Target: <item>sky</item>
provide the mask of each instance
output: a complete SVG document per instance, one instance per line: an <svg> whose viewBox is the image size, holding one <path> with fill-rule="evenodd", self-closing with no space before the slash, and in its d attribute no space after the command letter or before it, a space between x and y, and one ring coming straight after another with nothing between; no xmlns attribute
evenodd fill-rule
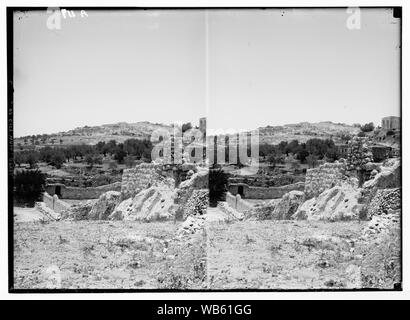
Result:
<svg viewBox="0 0 410 320"><path fill-rule="evenodd" d="M148 121L156 123L191 122L197 126L200 117L206 116L209 129L252 129L267 125L280 125L305 121L313 122L326 121L353 123L380 122L383 116L400 115L400 24L389 9L361 9L360 28L352 30L345 25L350 15L345 9L255 9L251 10L178 10L86 11L88 16L62 19L61 30L47 29L48 12L42 11L15 14L14 26L14 136L59 132L86 125L98 125L107 123Z"/></svg>

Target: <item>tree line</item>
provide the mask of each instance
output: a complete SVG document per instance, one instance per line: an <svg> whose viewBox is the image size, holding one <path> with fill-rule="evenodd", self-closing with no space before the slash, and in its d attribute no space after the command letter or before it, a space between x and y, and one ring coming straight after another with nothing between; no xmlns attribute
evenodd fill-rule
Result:
<svg viewBox="0 0 410 320"><path fill-rule="evenodd" d="M318 160L326 159L328 161L333 162L339 158L337 147L332 139L324 139L314 138L308 140L304 143L301 143L297 140L287 141L283 141L276 145L262 144L259 147L259 155L264 158L273 166L279 163L284 163L286 158L290 155L292 155L303 164L307 163L314 168Z"/></svg>
<svg viewBox="0 0 410 320"><path fill-rule="evenodd" d="M44 147L38 150L33 150L15 151L14 158L15 165L19 166L24 163L29 164L31 168L34 168L38 162L45 162L60 169L64 162L78 159L82 160L91 166L102 163L103 156L111 155L119 163L125 163L136 160L140 160L150 162L151 158L152 144L149 140L127 139L123 143L119 143L115 140L111 140L107 142L101 141L94 145L74 145L53 147L49 146Z"/></svg>

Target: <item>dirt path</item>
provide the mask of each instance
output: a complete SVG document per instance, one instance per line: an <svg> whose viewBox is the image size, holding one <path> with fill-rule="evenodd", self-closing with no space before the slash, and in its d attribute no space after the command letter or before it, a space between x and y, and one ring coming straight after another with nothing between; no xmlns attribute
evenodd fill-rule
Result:
<svg viewBox="0 0 410 320"><path fill-rule="evenodd" d="M219 222L224 221L229 217L217 207L208 207L207 209L206 218L206 222Z"/></svg>
<svg viewBox="0 0 410 320"><path fill-rule="evenodd" d="M42 213L40 212L35 208L30 208L14 207L14 216L15 222L32 222L41 220L44 217Z"/></svg>

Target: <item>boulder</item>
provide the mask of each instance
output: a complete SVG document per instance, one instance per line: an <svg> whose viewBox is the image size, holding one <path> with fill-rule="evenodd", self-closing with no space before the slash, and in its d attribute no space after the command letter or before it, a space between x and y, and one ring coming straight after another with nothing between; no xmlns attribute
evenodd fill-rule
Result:
<svg viewBox="0 0 410 320"><path fill-rule="evenodd" d="M88 215L88 220L107 220L110 215L114 210L115 207L120 203L121 199L121 192L115 191L108 191L100 196L98 200L92 207Z"/></svg>
<svg viewBox="0 0 410 320"><path fill-rule="evenodd" d="M321 220L335 221L344 220L354 220L359 219L359 213L363 206L359 201L361 194L360 189L353 188L345 185L343 186L336 186L323 192L317 197L309 200L303 203L292 217L294 219Z"/></svg>
<svg viewBox="0 0 410 320"><path fill-rule="evenodd" d="M133 197L121 202L115 209L109 217L110 220L142 221L148 222L162 220L167 220L175 216L175 207L174 203L175 193L173 189L166 185L161 186L153 186L140 192Z"/></svg>
<svg viewBox="0 0 410 320"><path fill-rule="evenodd" d="M294 190L296 191L291 191L285 194L275 206L272 213L272 219L277 220L291 219L292 215L295 213L298 208L304 201L304 192Z"/></svg>
<svg viewBox="0 0 410 320"><path fill-rule="evenodd" d="M392 188L396 188L401 187L401 163L400 159L395 159L388 162L388 166L382 166L379 173L375 175L373 179L368 181L364 183L363 188L374 188L381 189Z"/></svg>

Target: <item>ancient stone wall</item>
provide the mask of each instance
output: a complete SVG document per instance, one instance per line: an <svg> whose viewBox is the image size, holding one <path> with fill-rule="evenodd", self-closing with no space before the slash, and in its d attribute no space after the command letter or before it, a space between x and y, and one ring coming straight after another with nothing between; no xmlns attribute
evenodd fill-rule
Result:
<svg viewBox="0 0 410 320"><path fill-rule="evenodd" d="M239 212L244 213L254 208L252 204L251 204L245 200L242 199L240 195L236 195L236 196L233 195L229 192L227 192L226 197L226 201L230 207L234 209Z"/></svg>
<svg viewBox="0 0 410 320"><path fill-rule="evenodd" d="M98 198L104 193L108 191L121 191L121 185L120 181L115 183L96 187L89 187L85 188L77 187L69 187L62 184L54 185L56 184L51 184L46 187L46 191L49 195L53 195L57 193L57 188L59 188L59 194L60 194L59 198L64 199L76 199L80 200L89 199L94 199Z"/></svg>
<svg viewBox="0 0 410 320"><path fill-rule="evenodd" d="M307 199L317 196L325 190L331 188L335 186L339 186L346 180L345 171L345 163L326 163L316 168L308 169L306 175L304 192Z"/></svg>
<svg viewBox="0 0 410 320"><path fill-rule="evenodd" d="M54 207L54 201L52 196L46 192L44 192L43 197L43 201L48 208L53 209Z"/></svg>
<svg viewBox="0 0 410 320"><path fill-rule="evenodd" d="M149 163L142 163L134 168L128 169L124 169L122 178L121 187L121 192L124 198L128 198L133 196L142 190L148 188L153 185L155 181L161 180L161 171L162 165L160 165Z"/></svg>
<svg viewBox="0 0 410 320"><path fill-rule="evenodd" d="M51 196L46 192L43 195L43 201L46 207L54 211L54 212L61 213L66 210L70 208L70 204L67 203L59 199L57 195Z"/></svg>
<svg viewBox="0 0 410 320"><path fill-rule="evenodd" d="M235 209L236 209L236 197L229 192L226 192L226 201L229 206Z"/></svg>
<svg viewBox="0 0 410 320"><path fill-rule="evenodd" d="M299 183L291 184L279 187L256 187L250 186L243 184L239 184L237 185L233 184L229 185L228 190L232 195L240 194L242 198L247 199L276 199L280 198L285 194L293 190L302 191L305 189L305 184L302 182L297 182Z"/></svg>

